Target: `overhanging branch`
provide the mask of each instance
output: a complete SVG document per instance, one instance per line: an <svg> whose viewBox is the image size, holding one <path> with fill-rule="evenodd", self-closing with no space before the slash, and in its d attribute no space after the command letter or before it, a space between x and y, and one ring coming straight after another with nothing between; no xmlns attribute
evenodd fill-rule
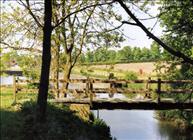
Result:
<svg viewBox="0 0 193 140"><path fill-rule="evenodd" d="M167 45L163 42L157 37L148 30L136 17L128 8L123 2L122 0L116 0L127 13L136 23L147 35L148 36L158 43L160 45L171 54L177 57L181 58L186 62L193 65L193 59L191 59L191 58L187 56L183 53L179 51L177 51L173 49Z"/></svg>

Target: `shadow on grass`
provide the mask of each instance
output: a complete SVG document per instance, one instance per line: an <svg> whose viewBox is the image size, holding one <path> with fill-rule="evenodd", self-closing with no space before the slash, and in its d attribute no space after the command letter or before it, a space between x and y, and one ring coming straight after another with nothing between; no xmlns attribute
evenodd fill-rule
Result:
<svg viewBox="0 0 193 140"><path fill-rule="evenodd" d="M47 111L47 122L43 124L37 123L35 120L35 115L36 107L34 102L25 102L22 106L20 110L21 111L16 111L0 110L1 116L1 139L4 140L18 140L22 139L26 140L61 140L59 139L66 140L108 140L112 139L110 134L110 130L108 126L101 120L96 119L92 122L86 122L82 120L78 117L74 115L74 112L70 111L68 107L63 105L58 105L48 104Z"/></svg>
<svg viewBox="0 0 193 140"><path fill-rule="evenodd" d="M17 112L1 109L0 110L0 114L1 118L0 123L1 136L1 140L9 140L13 139L18 140L22 139L20 135L22 130L17 128L21 128L23 124L22 125L23 121L22 119Z"/></svg>

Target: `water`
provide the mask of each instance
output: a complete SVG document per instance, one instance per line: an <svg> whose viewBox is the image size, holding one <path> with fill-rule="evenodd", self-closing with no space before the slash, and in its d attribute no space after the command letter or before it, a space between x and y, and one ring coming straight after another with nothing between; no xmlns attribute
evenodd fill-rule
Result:
<svg viewBox="0 0 193 140"><path fill-rule="evenodd" d="M181 133L179 129L171 125L171 123L167 123L161 122L155 119L154 116L154 111L134 110L100 110L99 113L99 118L103 119L107 124L110 128L111 133L113 137L114 137L118 140L193 140L193 137L191 137L190 131L185 134ZM96 117L97 112L98 111L93 111Z"/></svg>
<svg viewBox="0 0 193 140"><path fill-rule="evenodd" d="M156 119L155 118L155 111L137 110L100 110L99 113L99 118L103 119L110 128L111 133L113 137L114 137L118 140L193 140L193 136L191 136L191 132L183 133L182 133L180 129L176 128L170 123L162 122ZM115 94L113 98L117 98L121 99L125 98L125 96L121 94ZM108 98L108 94L99 94L101 95L97 95L97 98ZM93 111L94 115L97 116L97 111Z"/></svg>

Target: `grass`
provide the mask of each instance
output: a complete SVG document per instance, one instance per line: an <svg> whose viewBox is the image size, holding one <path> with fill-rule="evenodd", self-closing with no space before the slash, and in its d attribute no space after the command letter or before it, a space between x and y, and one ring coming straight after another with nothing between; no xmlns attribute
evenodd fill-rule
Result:
<svg viewBox="0 0 193 140"><path fill-rule="evenodd" d="M24 139L33 140L56 140L60 139L69 140L108 140L112 139L110 134L110 130L108 126L102 120L94 119L94 121L86 121L82 119L75 115L75 112L71 111L68 106L61 105L48 103L47 110L47 119L46 123L37 123L35 118L36 108L36 94L28 93L18 93L17 100L17 104L13 105L12 106L13 100L12 88L5 87L1 87L1 95L0 93L1 101L1 109L0 107L1 121L0 123L1 127L1 140L20 140ZM24 100L29 100L27 102Z"/></svg>

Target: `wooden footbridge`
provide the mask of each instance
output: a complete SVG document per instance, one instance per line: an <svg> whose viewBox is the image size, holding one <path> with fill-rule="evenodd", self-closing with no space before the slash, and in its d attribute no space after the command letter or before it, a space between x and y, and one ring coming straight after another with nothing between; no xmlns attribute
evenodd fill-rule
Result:
<svg viewBox="0 0 193 140"><path fill-rule="evenodd" d="M102 79L98 79L88 78L86 79L71 79L67 81L61 80L58 81L54 80L50 80L51 85L50 91L56 95L56 99L48 100L51 102L67 104L86 104L90 106L90 109L96 110L97 109L110 109L108 110L117 109L124 109L128 110L133 109L156 110L179 109L193 109L192 93L193 93L193 80L163 80L159 79L155 80L147 79L149 80L133 80L111 79L106 80ZM189 84L190 89L173 89L170 87L177 85L186 85ZM171 98L174 95L178 96L184 94L182 95L186 95L186 99L184 101ZM134 89L129 86L133 84L143 84L143 88ZM61 88L57 89L53 87L64 87L61 85L68 83L70 84L68 90ZM15 96L19 89L17 85L19 84L19 80L16 79L14 88L15 90ZM101 95L101 94L105 94L110 97L103 98L97 97ZM115 96L120 94L127 95L120 98L115 98ZM59 98L59 94L62 95L67 94L68 97ZM131 99L125 97L130 95L136 97ZM56 83L61 86L52 86ZM25 81L20 80L21 83ZM137 94L137 97L134 95Z"/></svg>

